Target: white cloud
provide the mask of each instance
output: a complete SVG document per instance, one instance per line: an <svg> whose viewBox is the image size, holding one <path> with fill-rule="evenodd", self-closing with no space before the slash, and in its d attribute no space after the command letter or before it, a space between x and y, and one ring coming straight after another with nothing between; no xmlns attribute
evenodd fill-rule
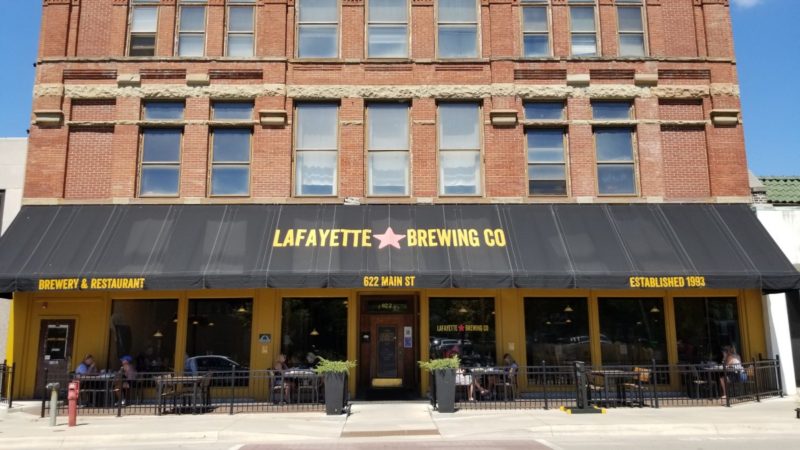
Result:
<svg viewBox="0 0 800 450"><path fill-rule="evenodd" d="M734 5L738 6L739 7L747 8L759 5L759 4L763 3L763 0L733 0Z"/></svg>

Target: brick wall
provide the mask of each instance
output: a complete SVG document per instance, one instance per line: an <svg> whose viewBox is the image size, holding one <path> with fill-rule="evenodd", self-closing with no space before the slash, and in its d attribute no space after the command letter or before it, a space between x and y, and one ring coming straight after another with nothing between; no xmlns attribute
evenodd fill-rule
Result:
<svg viewBox="0 0 800 450"><path fill-rule="evenodd" d="M166 0L160 2L156 58L125 58L129 9L125 0L45 0L34 110L63 110L64 122L57 127L32 125L26 197L44 199L135 199L138 169L140 104L143 98L177 98L186 100L180 193L183 198L208 197L210 103L216 98L253 100L257 110L285 111L286 126L253 126L251 198L267 201L293 201L293 104L297 101L336 101L341 105L337 196L366 197L365 104L382 94L374 85L398 90L393 99L411 103L411 198L377 201L410 201L431 197L438 201L454 201L438 197L436 102L455 98L481 102L483 117L483 196L455 201L488 201L511 198L527 201L574 201L598 197L590 99L634 99L637 122L630 124L636 131L637 196L618 199L625 202L652 199L705 201L748 195L746 165L741 125L723 129L710 123L712 109L739 109L728 6L714 0L674 0L649 3L645 9L647 53L656 58L618 58L617 11L612 0L600 0L597 10L600 58L571 58L569 8L564 1L554 1L550 9L552 57L533 61L522 58L521 3L504 0L480 0L479 7L481 59L446 61L436 60L436 6L433 0L411 0L409 19L410 60L377 61L365 59L365 2L349 0L340 8L340 59L307 61L295 59L295 19L297 0L256 1L255 58L227 60L225 56L226 1L208 0L204 58L175 58L176 24L181 2ZM562 199L528 197L524 124L504 128L490 124L492 110L516 110L521 122L524 101L554 97L567 102L567 140L568 196ZM211 70L258 73L244 80L231 75L213 78L209 86L187 87L185 74L206 74ZM564 74L595 74L589 88L567 86ZM117 75L147 73L140 87L117 87ZM633 74L659 74L658 86L648 89L635 85ZM277 86L270 94L252 94L265 86ZM364 95L347 87L369 86ZM533 74L515 79L515 72Z"/></svg>

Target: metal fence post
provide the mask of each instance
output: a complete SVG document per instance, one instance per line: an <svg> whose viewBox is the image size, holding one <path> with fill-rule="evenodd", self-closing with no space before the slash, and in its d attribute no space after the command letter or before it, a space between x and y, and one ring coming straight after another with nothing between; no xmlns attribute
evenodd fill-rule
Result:
<svg viewBox="0 0 800 450"><path fill-rule="evenodd" d="M782 380L781 363L780 356L776 353L775 358L776 363L775 366L777 382L777 387L779 391L780 398L784 398L784 393Z"/></svg>
<svg viewBox="0 0 800 450"><path fill-rule="evenodd" d="M545 360L542 360L541 364L542 370L542 382L543 390L544 404L544 408L545 410L549 409L548 400L546 373L546 364Z"/></svg>
<svg viewBox="0 0 800 450"><path fill-rule="evenodd" d="M729 377L729 369L728 365L723 364L723 376L725 380L725 384L726 388L725 393L725 399L726 407L731 407L731 397L733 392L735 388L734 385L735 383L731 382L732 378Z"/></svg>
<svg viewBox="0 0 800 450"><path fill-rule="evenodd" d="M231 387L230 396L231 394L229 409L229 415L233 415L234 407L235 384L235 367L232 363L231 368L231 378L230 389Z"/></svg>
<svg viewBox="0 0 800 450"><path fill-rule="evenodd" d="M47 395L47 390L46 386L48 381L48 372L49 372L47 367L45 367L44 370L44 376L43 374L44 379L42 397L41 409L41 413L40 418L44 418L45 416L45 411Z"/></svg>
<svg viewBox="0 0 800 450"><path fill-rule="evenodd" d="M653 398L653 408L659 408L659 401L656 388L657 384L656 366L656 362L654 358L651 361L651 372L652 370L650 381L651 387L651 391Z"/></svg>
<svg viewBox="0 0 800 450"><path fill-rule="evenodd" d="M13 404L14 386L14 382L15 372L16 363L13 363L10 369L9 377L8 398L8 406L10 410Z"/></svg>
<svg viewBox="0 0 800 450"><path fill-rule="evenodd" d="M753 371L755 390L756 401L760 403L760 394L761 386L760 386L758 374L759 368L757 364L755 359L752 360L753 367Z"/></svg>

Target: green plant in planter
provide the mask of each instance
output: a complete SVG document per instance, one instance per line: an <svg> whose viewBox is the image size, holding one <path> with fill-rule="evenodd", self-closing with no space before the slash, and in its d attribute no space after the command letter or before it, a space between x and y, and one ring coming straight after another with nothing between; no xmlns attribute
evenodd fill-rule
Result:
<svg viewBox="0 0 800 450"><path fill-rule="evenodd" d="M458 369L460 366L460 358L456 355L452 357L446 358L432 359L428 361L419 361L419 365L422 369L427 370L433 372L433 371L449 369Z"/></svg>
<svg viewBox="0 0 800 450"><path fill-rule="evenodd" d="M317 374L322 375L332 373L348 373L352 369L356 367L356 362L347 360L341 361L334 361L320 358L320 362L314 370Z"/></svg>

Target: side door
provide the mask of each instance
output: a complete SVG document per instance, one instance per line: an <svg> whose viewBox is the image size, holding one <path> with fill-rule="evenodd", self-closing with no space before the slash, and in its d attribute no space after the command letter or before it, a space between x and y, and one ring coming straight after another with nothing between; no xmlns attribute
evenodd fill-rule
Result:
<svg viewBox="0 0 800 450"><path fill-rule="evenodd" d="M69 372L75 369L71 367L74 343L75 319L46 319L41 321L40 325L39 342L37 360L36 387L34 394L35 398L41 398L47 383L56 382L61 383L60 390L66 390L69 379Z"/></svg>
<svg viewBox="0 0 800 450"><path fill-rule="evenodd" d="M371 387L404 387L404 379L403 322L403 316L393 315L373 317L373 325L372 334L375 338L372 348Z"/></svg>

